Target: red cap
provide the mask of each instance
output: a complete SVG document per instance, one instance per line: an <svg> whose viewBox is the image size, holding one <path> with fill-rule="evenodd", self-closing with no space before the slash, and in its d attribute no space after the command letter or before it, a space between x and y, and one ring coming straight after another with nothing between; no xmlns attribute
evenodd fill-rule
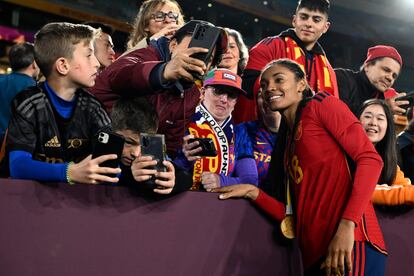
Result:
<svg viewBox="0 0 414 276"><path fill-rule="evenodd" d="M365 59L364 63L368 63L368 62L378 58L384 57L388 57L393 59L396 60L402 67L403 62L401 57L397 50L393 47L384 45L378 45L368 49L366 61Z"/></svg>
<svg viewBox="0 0 414 276"><path fill-rule="evenodd" d="M247 95L247 93L243 90L241 85L242 81L241 77L231 71L227 69L213 69L206 75L204 79L203 84L204 87L210 85L214 86L215 85L220 85L233 87L241 93L245 95Z"/></svg>

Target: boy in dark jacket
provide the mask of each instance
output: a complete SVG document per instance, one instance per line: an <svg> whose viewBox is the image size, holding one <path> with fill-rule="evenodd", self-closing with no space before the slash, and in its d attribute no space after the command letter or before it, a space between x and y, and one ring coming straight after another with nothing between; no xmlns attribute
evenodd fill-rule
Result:
<svg viewBox="0 0 414 276"><path fill-rule="evenodd" d="M192 181L192 176L176 166L171 162L167 160L162 162L167 171L161 172L156 170L157 161L150 156L142 155L141 148L141 133L156 134L158 126L158 118L154 106L150 105L145 98L121 99L114 103L111 115L112 123L112 130L123 137L125 139L121 162L122 173L120 179L120 185L126 185L139 191L162 194L169 194L187 190L191 187Z"/></svg>
<svg viewBox="0 0 414 276"><path fill-rule="evenodd" d="M93 41L97 34L96 30L88 26L68 23L50 23L41 28L35 37L35 60L46 79L44 83L27 89L16 96L12 103L12 114L9 125L6 148L9 159L10 174L12 178L66 182L70 184L79 183L96 184L106 182L118 182L118 178L106 176L109 174L116 174L120 172L119 168L100 167L99 164L107 160L116 159L116 155L106 155L91 159L91 139L99 129L110 124L110 119L98 100L82 89L94 85L99 63L94 54Z"/></svg>

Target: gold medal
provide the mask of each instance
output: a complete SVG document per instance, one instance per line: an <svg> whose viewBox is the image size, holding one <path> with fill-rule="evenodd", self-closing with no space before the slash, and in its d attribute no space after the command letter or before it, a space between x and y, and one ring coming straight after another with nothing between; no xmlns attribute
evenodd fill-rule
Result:
<svg viewBox="0 0 414 276"><path fill-rule="evenodd" d="M282 221L280 225L280 228L282 233L286 238L291 239L295 238L294 227L294 223L293 218L291 215L287 215Z"/></svg>

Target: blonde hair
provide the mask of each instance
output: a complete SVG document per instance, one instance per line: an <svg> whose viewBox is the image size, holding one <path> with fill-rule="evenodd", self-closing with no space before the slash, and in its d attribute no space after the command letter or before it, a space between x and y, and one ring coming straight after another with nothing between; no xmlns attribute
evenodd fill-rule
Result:
<svg viewBox="0 0 414 276"><path fill-rule="evenodd" d="M152 36L144 29L148 28L151 17L154 12L158 6L162 6L167 4L176 6L179 11L180 15L178 18L178 25L183 25L184 23L183 13L181 8L179 4L174 0L147 0L143 2L134 20L133 29L129 37L127 44L127 50L131 49L143 39Z"/></svg>

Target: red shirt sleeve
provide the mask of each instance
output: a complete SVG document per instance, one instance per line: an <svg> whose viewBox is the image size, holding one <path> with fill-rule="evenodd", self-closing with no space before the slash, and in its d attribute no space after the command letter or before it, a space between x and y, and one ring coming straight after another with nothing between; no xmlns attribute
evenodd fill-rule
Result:
<svg viewBox="0 0 414 276"><path fill-rule="evenodd" d="M272 217L278 221L282 221L285 216L285 205L274 198L270 196L261 190L259 188L259 194L256 200L253 201L254 204L267 213Z"/></svg>
<svg viewBox="0 0 414 276"><path fill-rule="evenodd" d="M327 131L331 134L346 153L356 164L356 169L353 181L351 194L343 214L342 218L350 220L357 224L360 220L371 198L381 173L383 163L381 158L368 138L360 123L345 104L341 101L333 96L328 96L318 105L317 112L319 118L324 125Z"/></svg>

